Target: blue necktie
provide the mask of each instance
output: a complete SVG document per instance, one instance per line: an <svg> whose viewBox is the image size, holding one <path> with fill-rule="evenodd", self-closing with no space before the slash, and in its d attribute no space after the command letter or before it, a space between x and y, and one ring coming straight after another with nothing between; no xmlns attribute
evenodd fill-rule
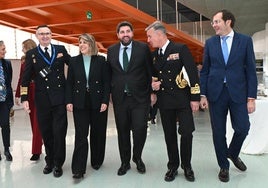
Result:
<svg viewBox="0 0 268 188"><path fill-rule="evenodd" d="M229 54L228 47L226 41L229 36L223 36L222 38L221 36L222 42L222 51L225 63L226 65L228 60Z"/></svg>
<svg viewBox="0 0 268 188"><path fill-rule="evenodd" d="M0 102L1 102L5 101L6 97L6 91L5 80L3 68L1 59L0 61Z"/></svg>

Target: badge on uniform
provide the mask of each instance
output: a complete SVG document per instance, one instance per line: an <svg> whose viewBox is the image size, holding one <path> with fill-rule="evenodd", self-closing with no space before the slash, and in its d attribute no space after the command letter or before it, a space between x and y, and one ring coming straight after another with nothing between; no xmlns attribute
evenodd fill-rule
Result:
<svg viewBox="0 0 268 188"><path fill-rule="evenodd" d="M179 53L172 53L174 54L169 54L168 59L167 57L168 62L170 60L178 60L179 58Z"/></svg>

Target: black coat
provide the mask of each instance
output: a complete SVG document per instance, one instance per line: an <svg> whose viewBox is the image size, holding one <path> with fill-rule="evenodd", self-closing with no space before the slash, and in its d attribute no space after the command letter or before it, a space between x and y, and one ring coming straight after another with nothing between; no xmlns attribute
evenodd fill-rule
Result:
<svg viewBox="0 0 268 188"><path fill-rule="evenodd" d="M131 57L129 63L128 70L125 72L122 68L119 61L119 57L120 43L118 43L108 48L107 59L108 62L111 67L112 73L111 85L112 99L114 104L118 104L123 102L124 96L124 92L125 84L127 83L130 92L136 100L140 103L150 102L151 85L152 75L152 62L151 53L147 44L142 42L134 41L132 43L132 48Z"/></svg>
<svg viewBox="0 0 268 188"><path fill-rule="evenodd" d="M91 59L88 83L90 94L91 107L94 109L99 109L102 103L107 104L108 106L110 94L110 72L109 67L103 56L93 55ZM83 59L82 54L71 58L68 70L66 86L66 104L72 103L74 107L79 108L84 108L85 104L86 87L87 83Z"/></svg>
<svg viewBox="0 0 268 188"><path fill-rule="evenodd" d="M21 85L21 100L26 101L28 97L28 92L27 88L32 80L35 82L35 93L36 99L35 97L36 103L41 105L47 103L53 106L56 105L65 104L65 85L64 64L69 64L70 57L66 50L64 46L60 45L52 45L55 49L55 53L52 49L52 57L55 57L51 65L51 67L44 59L44 55L42 51L37 47L28 51L26 54L26 62L22 80ZM50 67L51 72L45 77L40 76L40 71L46 67ZM48 96L48 101L42 100L41 96L45 96L44 95Z"/></svg>
<svg viewBox="0 0 268 188"><path fill-rule="evenodd" d="M187 46L183 44L174 43L170 41L166 49L163 57L158 56L158 49L153 52L154 77L157 77L159 81L161 81L160 89L157 93L157 103L160 108L166 108L171 109L188 106L190 103L190 101L200 101L200 93L191 93L191 87L199 86L199 81L197 69L193 58ZM184 88L179 88L176 82L176 78L181 71L184 66L190 81L189 85ZM169 60L168 57L172 54L178 54L180 58L173 60Z"/></svg>

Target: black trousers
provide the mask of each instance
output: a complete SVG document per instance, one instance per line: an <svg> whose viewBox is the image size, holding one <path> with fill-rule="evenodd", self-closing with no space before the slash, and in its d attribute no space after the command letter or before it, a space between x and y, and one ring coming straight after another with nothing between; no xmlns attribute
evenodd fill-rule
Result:
<svg viewBox="0 0 268 188"><path fill-rule="evenodd" d="M147 135L147 122L149 111L150 104L148 103L141 104L136 101L133 96L125 96L124 102L120 104L114 104L114 110L116 125L118 136L118 141L121 163L129 163L131 158L131 132L132 130L133 144L133 158L141 159L142 153L146 139Z"/></svg>
<svg viewBox="0 0 268 188"><path fill-rule="evenodd" d="M161 109L160 107L160 114L163 128L164 132L166 145L167 149L168 157L169 160L167 164L168 169L176 169L178 168L180 164L179 151L178 147L177 130L181 136L180 143L180 149L181 163L186 167L190 167L191 165L192 149L192 137L193 139L192 133L194 130L194 123L191 108L175 109ZM179 128L177 128L176 122L177 116L179 120Z"/></svg>
<svg viewBox="0 0 268 188"><path fill-rule="evenodd" d="M6 150L7 149L10 147L10 120L9 122L10 116L10 108L7 102L0 102L0 126L2 130L1 129L2 135L3 144Z"/></svg>
<svg viewBox="0 0 268 188"><path fill-rule="evenodd" d="M90 142L91 164L92 166L99 165L100 167L103 163L105 155L106 137L107 124L108 112L108 108L105 112L100 112L100 109L92 109L89 100L89 96L86 96L86 107L82 109L74 108L73 114L74 118L75 134L75 145L72 160L72 170L73 174L78 173L85 173L87 164L88 154L88 140L89 126L90 128Z"/></svg>
<svg viewBox="0 0 268 188"><path fill-rule="evenodd" d="M66 109L65 104L55 106L51 106L48 104L42 106L38 105L36 106L37 108L37 115L38 119L39 127L43 140L45 148L46 154L45 160L46 160L47 165L51 166L51 167L55 165L56 166L61 167L63 164L65 160L66 156L66 139L65 141L67 130L67 113Z"/></svg>

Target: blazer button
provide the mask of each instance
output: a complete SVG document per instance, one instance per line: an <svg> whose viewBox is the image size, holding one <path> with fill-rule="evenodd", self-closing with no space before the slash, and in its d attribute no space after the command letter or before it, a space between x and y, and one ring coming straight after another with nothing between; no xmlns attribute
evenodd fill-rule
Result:
<svg viewBox="0 0 268 188"><path fill-rule="evenodd" d="M49 86L45 87L48 89L49 89Z"/></svg>
<svg viewBox="0 0 268 188"><path fill-rule="evenodd" d="M161 89L164 90L164 88Z"/></svg>
<svg viewBox="0 0 268 188"><path fill-rule="evenodd" d="M48 78L46 78L45 81L48 81Z"/></svg>
<svg viewBox="0 0 268 188"><path fill-rule="evenodd" d="M61 87L61 85L58 85L58 87Z"/></svg>

